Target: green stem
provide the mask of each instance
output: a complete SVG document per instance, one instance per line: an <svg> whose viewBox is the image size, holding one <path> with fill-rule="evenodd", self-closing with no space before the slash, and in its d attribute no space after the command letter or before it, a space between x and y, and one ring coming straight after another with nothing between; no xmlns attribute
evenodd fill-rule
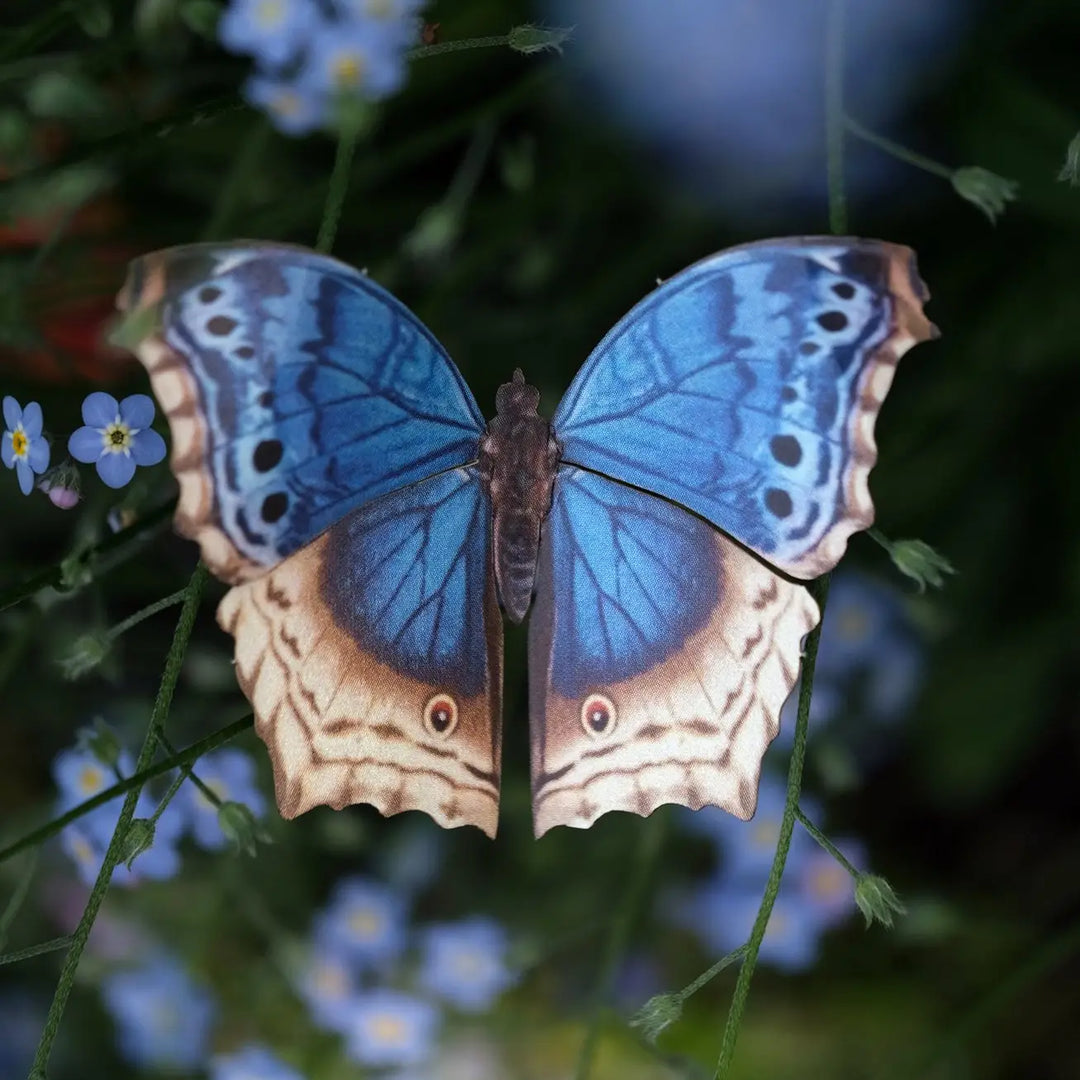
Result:
<svg viewBox="0 0 1080 1080"><path fill-rule="evenodd" d="M691 996L706 985L721 972L733 964L743 959L749 946L745 944L727 954L680 991L676 992L675 996L683 1003Z"/></svg>
<svg viewBox="0 0 1080 1080"><path fill-rule="evenodd" d="M89 568L104 556L118 551L135 539L141 539L142 534L166 521L175 507L174 499L150 511L126 528L112 534L83 553L82 558ZM0 593L0 612L15 605L48 587L60 587L62 583L63 567L61 563L16 584ZM134 553L134 546L130 554Z"/></svg>
<svg viewBox="0 0 1080 1080"><path fill-rule="evenodd" d="M190 763L184 762L180 764L181 778L190 779L209 801L219 809L223 806L223 802L219 795L200 779L196 776ZM159 734L159 743L174 757L178 756L176 750L163 734Z"/></svg>
<svg viewBox="0 0 1080 1080"><path fill-rule="evenodd" d="M73 940L71 935L50 940L18 950L0 955L0 966L15 963L41 955L61 950L70 946Z"/></svg>
<svg viewBox="0 0 1080 1080"><path fill-rule="evenodd" d="M480 48L499 47L508 47L510 43L510 34L505 34L464 39L418 46L408 52L407 57L410 61L448 53Z"/></svg>
<svg viewBox="0 0 1080 1080"><path fill-rule="evenodd" d="M741 966L723 1034L714 1080L728 1076L757 958L780 886L792 837L802 777L814 676L822 623L820 621L807 638L803 664L795 732L788 777L785 804L776 851L762 900L747 944L745 957ZM817 580L812 587L823 621L829 580L826 576Z"/></svg>
<svg viewBox="0 0 1080 1080"><path fill-rule="evenodd" d="M327 255L333 247L347 192L353 158L359 133L357 126L347 124L340 132L337 145L335 160L317 239L316 250Z"/></svg>
<svg viewBox="0 0 1080 1080"><path fill-rule="evenodd" d="M20 877L13 893L0 916L0 950L6 943L10 928L28 893L32 883L38 860L38 852L35 851L28 860L24 873Z"/></svg>
<svg viewBox="0 0 1080 1080"><path fill-rule="evenodd" d="M109 629L108 634L109 641L114 641L125 632L157 613L184 601L188 593L188 588L186 587L147 606Z"/></svg>
<svg viewBox="0 0 1080 1080"><path fill-rule="evenodd" d="M836 235L846 234L848 230L846 197L844 183L844 121L843 98L844 40L844 0L829 0L827 16L825 66L825 92L826 160L830 232Z"/></svg>
<svg viewBox="0 0 1080 1080"><path fill-rule="evenodd" d="M72 939L31 1068L31 1076L45 1077L50 1055L74 981L77 969L97 916L108 890L113 872L120 860L126 836L134 815L140 788L133 788L127 794L100 870ZM208 573L206 566L200 562L189 581L186 598L180 614L144 740L135 768L138 773L149 766L157 744L157 735L167 719L189 639L197 616Z"/></svg>
<svg viewBox="0 0 1080 1080"><path fill-rule="evenodd" d="M610 996L619 965L646 887L660 853L666 820L662 813L654 812L643 826L633 867L623 895L623 900L612 922L601 970L593 995L592 1015L579 1055L574 1075L575 1080L587 1080L592 1068L599 1039L604 1007Z"/></svg>
<svg viewBox="0 0 1080 1080"><path fill-rule="evenodd" d="M30 848L36 847L77 820L120 795L143 787L148 781L173 769L194 761L251 728L253 720L252 713L221 728L170 757L153 764L85 801L64 814L19 839L0 851L0 863Z"/></svg>
<svg viewBox="0 0 1080 1080"><path fill-rule="evenodd" d="M173 798L179 790L185 779L184 773L180 772L172 781L169 787L161 798L150 819L150 823L155 826Z"/></svg>
<svg viewBox="0 0 1080 1080"><path fill-rule="evenodd" d="M241 199L248 190L252 176L264 154L271 135L271 128L265 118L261 117L256 121L236 156L227 178L219 191L210 219L203 231L202 239L206 241L222 239L226 235L228 224L235 215Z"/></svg>
<svg viewBox="0 0 1080 1080"><path fill-rule="evenodd" d="M805 829L823 849L828 852L856 881L864 875L850 862L836 846L804 813L801 808L797 806L795 812L795 816Z"/></svg>
<svg viewBox="0 0 1080 1080"><path fill-rule="evenodd" d="M951 181L955 170L922 155L868 129L850 116L846 116L844 121L847 130L853 135L904 162L941 178Z"/></svg>

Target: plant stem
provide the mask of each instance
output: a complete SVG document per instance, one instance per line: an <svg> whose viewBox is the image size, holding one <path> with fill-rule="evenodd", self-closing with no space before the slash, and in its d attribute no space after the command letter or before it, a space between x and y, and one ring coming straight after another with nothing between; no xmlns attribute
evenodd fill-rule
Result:
<svg viewBox="0 0 1080 1080"><path fill-rule="evenodd" d="M0 966L15 963L41 955L60 950L69 947L73 940L71 935L52 939L41 943L8 953L0 955Z"/></svg>
<svg viewBox="0 0 1080 1080"><path fill-rule="evenodd" d="M844 183L844 108L843 104L844 40L844 0L829 0L827 15L825 63L825 97L826 161L830 231L837 236L848 232L846 197Z"/></svg>
<svg viewBox="0 0 1080 1080"><path fill-rule="evenodd" d="M97 916L108 890L113 872L120 860L126 835L134 816L141 785L128 792L99 872L71 942L31 1068L31 1077L45 1077L49 1058L74 981L77 969ZM163 728L171 707L171 703L208 575L207 566L199 562L187 586L187 595L179 617L146 733L135 768L140 773L149 766L157 744L157 732Z"/></svg>
<svg viewBox="0 0 1080 1080"><path fill-rule="evenodd" d="M850 862L836 846L804 813L801 808L797 806L795 812L796 817L806 830L823 849L827 852L856 880L864 875Z"/></svg>
<svg viewBox="0 0 1080 1080"><path fill-rule="evenodd" d="M13 893L0 916L0 950L5 946L10 928L28 893L32 883L38 860L38 852L35 851L29 858L24 872L19 879Z"/></svg>
<svg viewBox="0 0 1080 1080"><path fill-rule="evenodd" d="M851 134L880 149L899 160L944 179L951 181L955 170L922 155L868 129L850 116L846 116L844 121L846 128Z"/></svg>
<svg viewBox="0 0 1080 1080"><path fill-rule="evenodd" d="M706 985L722 971L736 962L742 960L746 954L749 945L745 944L727 954L676 994L679 999L684 1002L691 996Z"/></svg>
<svg viewBox="0 0 1080 1080"><path fill-rule="evenodd" d="M600 974L594 990L592 1012L585 1038L580 1051L574 1075L575 1080L587 1080L591 1071L599 1039L603 1008L609 998L620 961L641 902L644 891L660 853L666 820L663 814L654 812L644 824L638 843L636 856L621 904L612 921Z"/></svg>
<svg viewBox="0 0 1080 1080"><path fill-rule="evenodd" d="M195 774L190 763L182 761L179 765L183 777L191 780L195 785L210 802L219 809L223 806L223 802L219 795L215 792ZM158 741L173 757L177 757L176 750L164 735L159 733Z"/></svg>
<svg viewBox="0 0 1080 1080"><path fill-rule="evenodd" d="M820 621L807 638L792 752L788 776L786 798L777 847L762 901L757 914L739 973L722 1039L721 1049L713 1080L719 1080L728 1075L757 958L780 886L793 832L802 777L814 675L822 625ZM811 587L819 606L823 621L829 580L826 576L817 580Z"/></svg>
<svg viewBox="0 0 1080 1080"><path fill-rule="evenodd" d="M0 851L0 863L29 848L36 847L63 829L68 825L115 798L134 789L141 789L149 780L173 769L194 761L251 728L254 716L250 714L221 728L172 756L153 764L85 801L64 814L19 839Z"/></svg>
<svg viewBox="0 0 1080 1080"><path fill-rule="evenodd" d="M508 47L510 42L510 34L478 37L418 46L407 52L407 58L411 61L448 53L480 48L497 47Z"/></svg>
<svg viewBox="0 0 1080 1080"><path fill-rule="evenodd" d="M324 254L328 254L333 247L347 192L354 153L359 133L358 127L351 124L345 124L339 134L334 164L315 249Z"/></svg>
<svg viewBox="0 0 1080 1080"><path fill-rule="evenodd" d="M109 640L113 641L130 629L157 613L170 607L183 602L187 596L188 588L186 587L145 607L109 629L108 634Z"/></svg>

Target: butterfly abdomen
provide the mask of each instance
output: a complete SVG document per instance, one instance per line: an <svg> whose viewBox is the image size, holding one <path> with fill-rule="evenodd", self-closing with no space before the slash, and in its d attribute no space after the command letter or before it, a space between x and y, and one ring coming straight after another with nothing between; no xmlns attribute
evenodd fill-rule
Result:
<svg viewBox="0 0 1080 1080"><path fill-rule="evenodd" d="M488 485L492 502L494 567L499 598L508 618L520 623L528 609L533 595L539 547L541 525L551 507L553 486L559 450L548 421L538 415L539 392L525 382L522 372L517 370L512 382L502 385L496 395L497 415L493 418L481 443L479 467Z"/></svg>

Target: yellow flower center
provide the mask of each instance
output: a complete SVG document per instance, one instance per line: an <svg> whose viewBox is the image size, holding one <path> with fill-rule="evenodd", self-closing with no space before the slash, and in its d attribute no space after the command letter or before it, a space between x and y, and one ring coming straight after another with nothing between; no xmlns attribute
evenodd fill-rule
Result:
<svg viewBox="0 0 1080 1080"><path fill-rule="evenodd" d="M461 952L454 955L453 966L457 974L466 980L475 979L483 972L484 966L483 957L475 952Z"/></svg>
<svg viewBox="0 0 1080 1080"><path fill-rule="evenodd" d="M262 0L255 8L255 20L261 28L268 29L280 23L285 13L285 6L282 0Z"/></svg>
<svg viewBox="0 0 1080 1080"><path fill-rule="evenodd" d="M74 841L72 847L73 854L77 862L83 865L92 865L95 859L94 851L90 843L83 837L79 836Z"/></svg>
<svg viewBox="0 0 1080 1080"><path fill-rule="evenodd" d="M784 936L788 931L790 924L788 917L785 914L774 909L766 928L766 936L775 940Z"/></svg>
<svg viewBox="0 0 1080 1080"><path fill-rule="evenodd" d="M360 83L364 67L364 59L358 52L340 54L334 61L332 67L335 80L338 86L342 88L355 88Z"/></svg>
<svg viewBox="0 0 1080 1080"><path fill-rule="evenodd" d="M112 453L128 453L132 442L132 433L130 427L118 419L104 429L103 435L104 451Z"/></svg>
<svg viewBox="0 0 1080 1080"><path fill-rule="evenodd" d="M271 109L277 114L284 117L296 116L301 110L301 101L299 95L291 91L283 91L275 97L271 103Z"/></svg>
<svg viewBox="0 0 1080 1080"><path fill-rule="evenodd" d="M865 638L869 629L870 621L865 611L856 607L845 607L838 613L837 622L837 631L843 640L849 642L857 642Z"/></svg>
<svg viewBox="0 0 1080 1080"><path fill-rule="evenodd" d="M394 14L394 5L393 0L367 0L366 7L367 14L374 18L384 19L389 18Z"/></svg>
<svg viewBox="0 0 1080 1080"><path fill-rule="evenodd" d="M12 445L14 455L19 458L25 457L28 451L29 445L29 440L20 424L12 434Z"/></svg>
<svg viewBox="0 0 1080 1080"><path fill-rule="evenodd" d="M103 788L104 776L102 770L94 765L86 764L79 773L78 782L79 790L85 795L91 795Z"/></svg>
<svg viewBox="0 0 1080 1080"><path fill-rule="evenodd" d="M824 865L815 869L810 876L808 884L811 892L814 896L823 899L831 898L842 893L850 877L846 870L838 865Z"/></svg>
<svg viewBox="0 0 1080 1080"><path fill-rule="evenodd" d="M313 974L313 982L317 990L322 996L335 999L341 999L345 997L348 990L348 986L343 970L336 966L328 964L319 964Z"/></svg>
<svg viewBox="0 0 1080 1080"><path fill-rule="evenodd" d="M383 922L379 914L368 909L358 908L351 913L348 919L349 928L358 938L367 939L376 937L382 929Z"/></svg>
<svg viewBox="0 0 1080 1080"><path fill-rule="evenodd" d="M407 1025L398 1017L386 1014L381 1014L372 1018L369 1023L371 1034L381 1043L391 1045L400 1045L406 1042L408 1033Z"/></svg>
<svg viewBox="0 0 1080 1080"><path fill-rule="evenodd" d="M766 849L774 847L777 841L779 833L779 823L771 820L765 820L755 823L751 833L751 842L755 848Z"/></svg>

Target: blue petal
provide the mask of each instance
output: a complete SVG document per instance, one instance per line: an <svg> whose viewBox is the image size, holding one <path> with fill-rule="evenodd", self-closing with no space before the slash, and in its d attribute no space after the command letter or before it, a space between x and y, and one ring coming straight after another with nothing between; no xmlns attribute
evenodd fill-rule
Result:
<svg viewBox="0 0 1080 1080"><path fill-rule="evenodd" d="M23 410L23 426L26 433L32 440L37 438L42 434L43 421L42 410L39 403L32 401L27 404Z"/></svg>
<svg viewBox="0 0 1080 1080"><path fill-rule="evenodd" d="M21 490L24 495L29 495L33 488L33 473L28 463L22 459L18 459L15 466L19 484Z"/></svg>
<svg viewBox="0 0 1080 1080"><path fill-rule="evenodd" d="M3 399L3 415L6 426L9 430L13 430L22 421L22 410L17 401L12 396L5 396Z"/></svg>
<svg viewBox="0 0 1080 1080"><path fill-rule="evenodd" d="M134 475L136 466L134 460L126 454L120 453L106 453L99 458L96 465L99 475L105 484L113 488L120 488L129 483Z"/></svg>
<svg viewBox="0 0 1080 1080"><path fill-rule="evenodd" d="M155 407L152 398L144 394L135 394L125 398L120 402L119 409L122 420L133 429L144 429L150 427L155 415Z"/></svg>
<svg viewBox="0 0 1080 1080"><path fill-rule="evenodd" d="M12 437L10 432L5 432L0 445L0 459L5 467L9 469L14 468L15 460Z"/></svg>
<svg viewBox="0 0 1080 1080"><path fill-rule="evenodd" d="M119 406L114 396L98 391L88 395L82 404L82 415L85 424L91 427L102 429L115 421L119 413Z"/></svg>
<svg viewBox="0 0 1080 1080"><path fill-rule="evenodd" d="M77 460L84 463L94 463L100 458L104 450L104 443L101 430L93 427L81 427L70 436L68 444L68 452Z"/></svg>
<svg viewBox="0 0 1080 1080"><path fill-rule="evenodd" d="M156 464L163 460L166 452L166 445L161 435L150 429L139 431L132 436L130 450L132 459L138 466L148 466Z"/></svg>
<svg viewBox="0 0 1080 1080"><path fill-rule="evenodd" d="M42 473L48 468L51 448L48 442L43 438L39 436L31 440L28 456L28 463L34 473Z"/></svg>

